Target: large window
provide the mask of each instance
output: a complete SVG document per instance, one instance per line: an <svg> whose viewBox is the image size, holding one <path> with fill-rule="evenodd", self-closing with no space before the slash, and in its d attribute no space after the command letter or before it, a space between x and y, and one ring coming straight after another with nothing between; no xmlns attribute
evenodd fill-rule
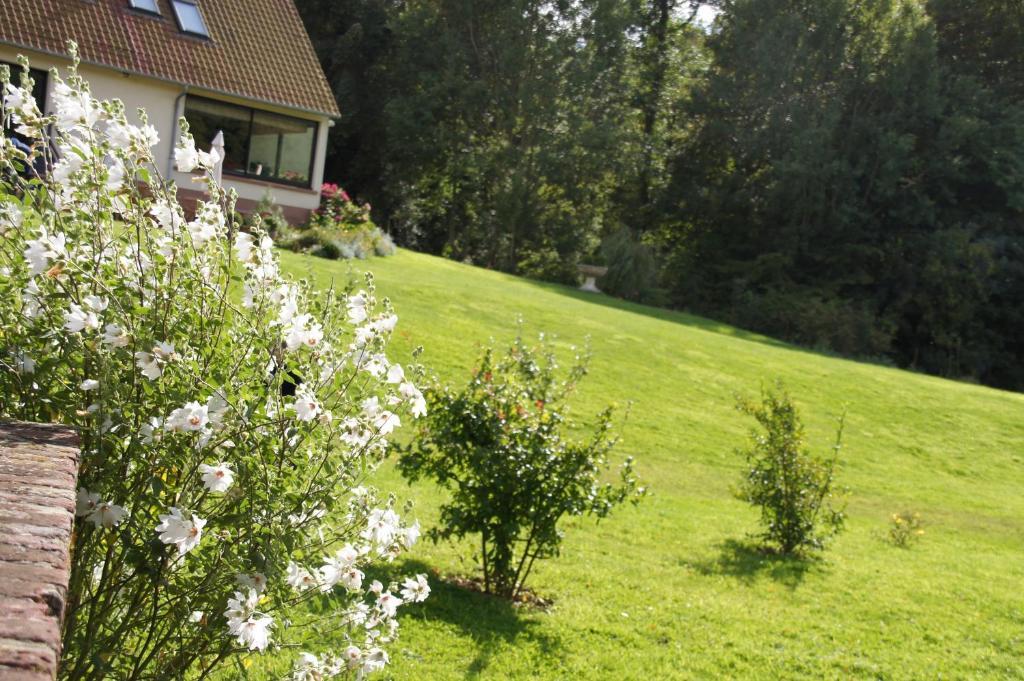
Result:
<svg viewBox="0 0 1024 681"><path fill-rule="evenodd" d="M316 137L317 122L249 108L204 98L190 96L186 98L185 115L198 147L208 149L218 131L224 131L225 147L224 173L305 187L310 187Z"/></svg>

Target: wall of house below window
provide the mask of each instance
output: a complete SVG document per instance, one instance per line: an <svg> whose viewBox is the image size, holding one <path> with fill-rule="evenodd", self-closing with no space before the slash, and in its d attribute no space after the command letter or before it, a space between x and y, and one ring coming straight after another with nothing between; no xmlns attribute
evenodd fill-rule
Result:
<svg viewBox="0 0 1024 681"><path fill-rule="evenodd" d="M137 109L145 108L150 123L158 130L160 141L155 150L155 158L160 174L167 175L170 167L177 120L183 113L185 97L180 97L184 87L141 76L128 75L100 67L82 65L79 72L89 83L93 96L99 99L120 99L125 105L129 122L138 123ZM298 112L287 108L261 104L242 98L225 96L196 88L189 88L188 92L195 95L316 121L318 125L311 189L299 188L258 179L239 178L224 174L224 185L235 189L239 197L239 210L250 211L268 191L276 204L282 206L290 220L298 223L319 205L319 193L322 182L329 118ZM45 70L56 66L63 72L70 60L0 44L0 61L16 62L19 52L29 58L32 67ZM171 170L170 175L181 191L183 203L189 205L200 195L199 186L190 175Z"/></svg>

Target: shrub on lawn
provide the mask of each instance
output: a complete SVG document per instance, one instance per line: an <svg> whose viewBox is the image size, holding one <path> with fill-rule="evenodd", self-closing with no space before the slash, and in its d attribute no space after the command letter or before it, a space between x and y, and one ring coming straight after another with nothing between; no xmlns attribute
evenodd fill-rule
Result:
<svg viewBox="0 0 1024 681"><path fill-rule="evenodd" d="M451 493L451 499L441 507L441 527L430 531L434 539L479 535L485 591L514 599L521 594L535 560L557 555L562 536L557 524L565 516L593 515L601 519L626 500L638 501L644 492L633 475L632 458L625 459L615 483L603 481L617 439L612 432L612 408L600 413L594 431L582 439L568 440L566 431L573 428L566 416L566 402L587 370L587 357L579 355L563 379L557 375L557 364L550 344L542 340L539 346L531 349L518 336L504 356L497 356L493 347L486 349L465 388L450 388L434 384L426 393L428 415L414 444L400 448L399 469L411 482L423 477L432 478Z"/></svg>
<svg viewBox="0 0 1024 681"><path fill-rule="evenodd" d="M894 545L901 548L908 548L924 534L923 523L919 513L910 511L905 511L892 514L888 533L890 542Z"/></svg>
<svg viewBox="0 0 1024 681"><path fill-rule="evenodd" d="M395 609L405 601L423 600L429 590L423 577L385 586L363 579L366 567L392 559L415 541L419 526L401 523L392 497L359 486L367 471L379 463L402 413L422 414L424 399L399 365L391 364L384 354L397 318L387 304L378 305L372 285L359 292L321 294L280 274L270 237L238 232L233 198L212 181L210 154L197 150L186 126L174 154L180 170L201 172L209 197L187 221L170 184L160 180L152 152L157 130L127 123L121 103L95 101L73 66L66 82L53 72L55 116L43 116L36 107L27 78L16 88L2 71L3 116L34 143L30 156L18 150L0 133L0 397L0 417L66 423L81 433L81 462L61 667L64 678L202 678L246 652L312 641L304 631L327 618L347 641L345 650L301 655L300 668L324 676L375 671L388 661L386 649L396 636ZM24 180L15 172L50 152L50 126L58 155L45 179ZM301 602L318 600L315 617Z"/></svg>
<svg viewBox="0 0 1024 681"><path fill-rule="evenodd" d="M762 429L752 431L750 448L743 452L749 467L739 491L741 498L760 508L764 539L785 554L798 553L806 549L821 549L827 539L840 531L844 522L844 513L832 506L835 489L834 479L843 430L843 418L839 422L837 437L830 457L814 457L806 447L804 428L795 405L780 381L773 390L763 391L760 403L739 399L738 409L756 419Z"/></svg>

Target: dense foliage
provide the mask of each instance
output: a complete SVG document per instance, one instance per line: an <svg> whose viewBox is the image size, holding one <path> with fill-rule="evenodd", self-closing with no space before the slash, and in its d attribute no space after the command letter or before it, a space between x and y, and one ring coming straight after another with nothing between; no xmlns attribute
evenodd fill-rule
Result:
<svg viewBox="0 0 1024 681"><path fill-rule="evenodd" d="M1017 303L1024 294L1024 55L1024 7L1009 0L713 0L719 15L711 27L694 22L694 4L685 0L481 0L299 0L298 4L345 114L332 133L328 174L373 203L376 220L405 245L495 268L558 281L575 281L575 264L593 259L602 240L625 229L654 250L657 285L672 304L818 348L1010 388L1024 388L1024 313ZM620 294L651 301L627 285Z"/></svg>
<svg viewBox="0 0 1024 681"><path fill-rule="evenodd" d="M795 405L782 385L778 383L773 390L764 391L760 403L740 399L738 409L756 420L761 429L752 431L750 447L743 452L748 468L738 492L740 497L760 509L764 541L784 554L793 554L809 549L821 549L827 539L842 529L845 517L843 511L832 504L837 491L834 480L844 424L841 419L831 457L814 457L807 448L803 425Z"/></svg>
<svg viewBox="0 0 1024 681"><path fill-rule="evenodd" d="M612 431L612 408L600 413L592 434L572 440L568 436L573 427L566 414L566 401L586 372L586 357L578 357L563 379L559 377L552 347L542 339L541 347L531 348L518 336L504 356L495 357L494 348L488 348L479 360L467 386L458 390L435 384L425 391L429 416L423 420L416 442L400 449L399 470L412 481L425 477L434 479L452 495L441 507L441 526L429 532L434 539L479 535L484 590L512 599L520 596L535 561L557 555L563 534L557 525L566 516L592 515L600 520L626 500L638 501L644 492L633 475L632 458L625 459L615 483L601 480L609 467L608 457L618 441Z"/></svg>
<svg viewBox="0 0 1024 681"><path fill-rule="evenodd" d="M324 183L321 189L321 205L311 216L307 224L294 228L285 229L278 236L278 241L281 246L297 252L302 252L330 259L364 259L371 256L387 256L395 254L396 248L390 236L383 232L372 220L370 206L353 201L346 191L336 184Z"/></svg>
<svg viewBox="0 0 1024 681"><path fill-rule="evenodd" d="M0 135L0 417L64 423L81 433L81 459L60 672L65 679L201 678L253 651L308 644L301 632L328 624L345 645L299 655L295 678L353 677L383 668L397 633L396 607L425 598L430 589L423 575L387 585L365 579L365 568L391 560L415 542L419 526L401 523L394 498L361 485L386 451L388 437L406 413L423 415L423 397L400 367L384 354L397 318L386 302L379 305L369 281L365 289L321 293L280 273L272 240L262 232L240 232L233 197L213 180L213 156L197 149L187 129L174 148L178 170L197 173L208 194L189 220L178 203L174 186L160 178L151 150L158 140L154 126L129 124L121 103L96 101L73 67L65 80L52 73L54 115L42 115L31 95L31 82L11 83L6 69L0 70L1 116L31 148ZM50 168L41 180L27 169ZM316 610L299 605L316 599Z"/></svg>

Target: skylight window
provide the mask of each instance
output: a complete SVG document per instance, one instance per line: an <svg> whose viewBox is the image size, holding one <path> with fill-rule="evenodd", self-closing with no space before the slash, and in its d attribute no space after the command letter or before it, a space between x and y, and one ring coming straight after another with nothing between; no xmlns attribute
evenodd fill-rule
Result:
<svg viewBox="0 0 1024 681"><path fill-rule="evenodd" d="M156 0L129 0L129 3L132 8L145 12L160 15L161 13Z"/></svg>
<svg viewBox="0 0 1024 681"><path fill-rule="evenodd" d="M193 0L172 0L172 5L180 28L182 32L203 37L209 37L209 32L201 13L198 7Z"/></svg>

